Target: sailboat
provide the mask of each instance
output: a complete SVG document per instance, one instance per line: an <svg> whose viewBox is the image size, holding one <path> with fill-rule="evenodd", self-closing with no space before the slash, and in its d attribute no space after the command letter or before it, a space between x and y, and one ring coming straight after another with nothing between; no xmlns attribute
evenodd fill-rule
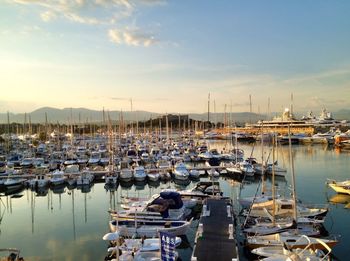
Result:
<svg viewBox="0 0 350 261"><path fill-rule="evenodd" d="M310 245L311 249L323 249L324 245L320 243L317 239L312 237L304 238L298 230L291 229L290 231L282 233L278 233L266 235L261 235L247 236L247 248L253 249L264 246L274 246L287 245L289 249L298 248L305 248ZM292 156L291 151L291 142L289 145L291 161L292 178L293 188L292 199L289 204L292 211L292 215L294 222L298 222L298 211L300 215L300 211L301 210L297 211L295 183L294 168ZM272 202L264 202L258 204L261 210L266 213L267 217L271 214L266 210L267 203L272 207L273 214L272 217L274 221L276 210L276 202L284 204L284 199L275 200L274 195L274 174L273 176L272 186L273 190L272 197ZM324 239L326 244L331 247L339 242L335 239ZM280 209L285 209L283 208L277 208L277 212ZM253 213L251 210L249 214Z"/></svg>
<svg viewBox="0 0 350 261"><path fill-rule="evenodd" d="M273 166L272 173L272 215L269 214L271 213L266 213L269 218L270 218L270 222L255 222L255 224L247 228L243 228L243 232L248 234L251 235L266 235L270 234L279 233L288 229L292 228L296 228L296 224L295 220L276 220L276 210L275 187L275 183L274 168ZM273 139L273 147L272 149L273 159L274 161L275 153L275 139ZM268 212L265 207L264 211ZM246 225L247 224L247 220L244 224ZM263 161L263 155L262 157L262 163ZM252 212L250 211L249 215ZM249 216L248 215L247 219L249 218Z"/></svg>
<svg viewBox="0 0 350 261"><path fill-rule="evenodd" d="M301 235L285 235L276 233L278 234L265 235L263 236L247 236L247 245L249 249L253 249L261 247L272 246L276 246L287 245L289 249L305 248L308 246L312 249L327 249L324 244L320 243L318 238L312 237L308 237L307 239ZM334 247L338 242L338 240L334 238L335 239L322 239L323 242L327 244L330 248Z"/></svg>
<svg viewBox="0 0 350 261"><path fill-rule="evenodd" d="M314 239L320 244L324 246L324 251L319 249L312 249L313 244L312 244L310 239L306 236L301 236L299 240L303 240L306 239L308 243L306 247L304 248L291 249L286 245L272 246L260 247L252 250L253 254L263 257L268 257L261 260L271 260L269 261L276 260L311 260L309 261L316 260L327 260L331 252L331 248L321 239Z"/></svg>

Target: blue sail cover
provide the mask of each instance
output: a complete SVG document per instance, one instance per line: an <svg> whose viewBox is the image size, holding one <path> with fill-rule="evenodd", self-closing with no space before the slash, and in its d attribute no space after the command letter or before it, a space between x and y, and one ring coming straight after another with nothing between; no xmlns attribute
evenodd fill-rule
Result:
<svg viewBox="0 0 350 261"><path fill-rule="evenodd" d="M162 191L160 194L161 198L168 200L169 204L169 208L172 209L178 209L182 207L183 206L183 202L181 198L181 196L178 192L174 191Z"/></svg>

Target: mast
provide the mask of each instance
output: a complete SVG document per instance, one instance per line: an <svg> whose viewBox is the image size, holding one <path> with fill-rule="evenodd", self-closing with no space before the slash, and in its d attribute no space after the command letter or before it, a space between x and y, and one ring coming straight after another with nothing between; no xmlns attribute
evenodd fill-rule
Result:
<svg viewBox="0 0 350 261"><path fill-rule="evenodd" d="M133 136L133 116L132 118L133 110L133 105L132 98L130 98L131 113L130 115L131 121L131 133Z"/></svg>
<svg viewBox="0 0 350 261"><path fill-rule="evenodd" d="M71 145L73 145L73 118L72 109L71 107L70 114L70 127L71 131L70 129L71 135Z"/></svg>
<svg viewBox="0 0 350 261"><path fill-rule="evenodd" d="M209 124L210 121L210 92L208 95L208 105L207 120Z"/></svg>
<svg viewBox="0 0 350 261"><path fill-rule="evenodd" d="M291 93L291 100L290 111L292 117L293 115L293 93Z"/></svg>
<svg viewBox="0 0 350 261"><path fill-rule="evenodd" d="M267 116L267 120L270 120L270 97L268 97L268 107Z"/></svg>
<svg viewBox="0 0 350 261"><path fill-rule="evenodd" d="M252 112L252 105L251 94L249 94L249 101L250 109L250 113L249 120L251 125L252 123L252 117L251 119L252 115L251 116Z"/></svg>
<svg viewBox="0 0 350 261"><path fill-rule="evenodd" d="M224 128L228 127L227 126L227 117L226 112L227 104L225 104L224 107Z"/></svg>
<svg viewBox="0 0 350 261"><path fill-rule="evenodd" d="M47 112L45 112L45 142L47 140L48 132L48 121Z"/></svg>
<svg viewBox="0 0 350 261"><path fill-rule="evenodd" d="M296 193L295 180L294 163L292 152L291 140L290 123L288 126L289 148L290 164L291 169L292 179L292 186L293 206L294 204L293 213L293 217L296 223L297 219L297 206Z"/></svg>
<svg viewBox="0 0 350 261"><path fill-rule="evenodd" d="M168 116L166 113L166 134L167 142L169 145L169 127L168 120Z"/></svg>
<svg viewBox="0 0 350 261"><path fill-rule="evenodd" d="M6 148L8 154L10 151L10 137L11 139L10 130L10 120L9 111L7 111L7 136L8 134L6 141Z"/></svg>
<svg viewBox="0 0 350 261"><path fill-rule="evenodd" d="M153 125L152 127L153 123L152 115L151 113L150 120L150 132L152 135L153 131Z"/></svg>
<svg viewBox="0 0 350 261"><path fill-rule="evenodd" d="M217 119L216 108L216 103L214 98L214 111L215 119L214 128L218 127L217 126L218 118Z"/></svg>
<svg viewBox="0 0 350 261"><path fill-rule="evenodd" d="M273 221L273 226L275 226L275 214L276 210L275 201L275 163L274 165L275 159L275 151L276 141L277 137L275 133L274 134L273 138L272 157L273 158L272 161L273 161L272 166L272 191L273 205L272 218L273 216L272 223Z"/></svg>
<svg viewBox="0 0 350 261"><path fill-rule="evenodd" d="M264 141L263 143L264 138L263 134L264 134L263 128L263 124L262 122L261 129L261 168L262 174L261 172L262 176L262 194L264 194L266 190L265 186L264 171Z"/></svg>

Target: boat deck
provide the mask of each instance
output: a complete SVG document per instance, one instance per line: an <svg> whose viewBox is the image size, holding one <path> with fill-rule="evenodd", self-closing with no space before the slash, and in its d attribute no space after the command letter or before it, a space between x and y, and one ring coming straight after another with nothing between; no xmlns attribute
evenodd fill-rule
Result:
<svg viewBox="0 0 350 261"><path fill-rule="evenodd" d="M197 260L199 261L212 260L218 261L225 260L238 260L238 254L237 245L235 237L235 232L234 219L231 202L229 199L219 198L207 198L203 206L203 210L196 236L194 249L192 255L191 261Z"/></svg>

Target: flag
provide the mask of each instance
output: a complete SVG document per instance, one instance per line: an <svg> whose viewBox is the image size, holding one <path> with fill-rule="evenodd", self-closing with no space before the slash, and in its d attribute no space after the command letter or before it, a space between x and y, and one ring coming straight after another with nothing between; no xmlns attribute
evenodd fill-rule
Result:
<svg viewBox="0 0 350 261"><path fill-rule="evenodd" d="M169 233L163 232L159 232L161 245L161 260L164 261L175 261L175 241L176 237L173 235Z"/></svg>

